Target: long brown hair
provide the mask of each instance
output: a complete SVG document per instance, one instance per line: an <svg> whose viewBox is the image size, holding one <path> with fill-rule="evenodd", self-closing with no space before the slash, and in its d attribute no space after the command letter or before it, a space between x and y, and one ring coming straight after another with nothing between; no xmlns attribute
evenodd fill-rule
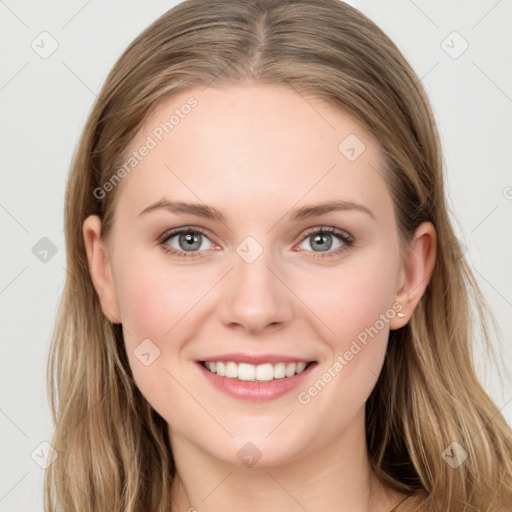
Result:
<svg viewBox="0 0 512 512"><path fill-rule="evenodd" d="M481 385L474 370L472 347L477 338L489 346L489 311L456 238L445 199L442 156L436 124L421 82L392 41L369 18L339 0L187 0L165 13L132 42L113 67L91 111L74 157L67 185L65 211L67 277L54 332L48 366L48 388L55 429L52 444L58 455L45 476L45 505L47 512L152 511L169 512L170 487L175 471L166 423L137 390L126 356L121 325L111 324L102 312L89 274L82 230L83 221L93 213L102 218L102 236L106 236L112 224L117 186L99 199L97 190L110 180L123 159L126 148L158 102L166 96L200 85L220 88L228 84L250 82L291 87L301 94L315 96L354 116L379 141L402 242L408 242L421 222L432 221L437 231L437 261L428 287L407 325L390 333L388 351L381 375L366 405L368 451L374 471L384 483L412 496L396 509L402 511L425 510L448 512L479 511L497 512L512 502L512 431ZM464 449L468 459L453 468L443 455L455 449Z"/></svg>

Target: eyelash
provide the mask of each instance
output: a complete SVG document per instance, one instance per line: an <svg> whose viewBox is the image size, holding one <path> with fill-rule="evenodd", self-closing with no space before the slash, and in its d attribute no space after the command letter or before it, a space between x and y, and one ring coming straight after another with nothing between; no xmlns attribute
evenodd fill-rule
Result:
<svg viewBox="0 0 512 512"><path fill-rule="evenodd" d="M301 244L310 236L321 233L327 233L336 236L344 245L333 251L323 253L321 252L308 251L313 253L313 257L329 258L334 257L346 250L354 243L355 239L345 231L332 227L324 226L307 229L301 241ZM199 253L203 251L178 251L166 244L173 237L182 233L198 233L206 237L206 231L202 228L198 227L186 226L187 227L178 228L167 231L158 240L164 251L174 256L187 258L202 257Z"/></svg>

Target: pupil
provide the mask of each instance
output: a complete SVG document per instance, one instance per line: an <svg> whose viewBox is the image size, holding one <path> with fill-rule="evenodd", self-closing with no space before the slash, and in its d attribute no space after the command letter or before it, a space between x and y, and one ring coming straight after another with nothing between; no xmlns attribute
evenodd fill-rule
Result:
<svg viewBox="0 0 512 512"><path fill-rule="evenodd" d="M186 234L182 234L180 238L180 242L184 242L185 247L189 249L195 249L199 248L200 244L198 241L199 236L197 234L187 233ZM194 244L196 244L195 248Z"/></svg>
<svg viewBox="0 0 512 512"><path fill-rule="evenodd" d="M327 234L317 234L314 236L314 240L313 245L317 244L318 243L322 244L322 240L323 241L323 245L316 246L322 251L329 250L331 246L332 240L331 235ZM328 236L327 241L331 241L331 243L326 243L326 236L327 238Z"/></svg>

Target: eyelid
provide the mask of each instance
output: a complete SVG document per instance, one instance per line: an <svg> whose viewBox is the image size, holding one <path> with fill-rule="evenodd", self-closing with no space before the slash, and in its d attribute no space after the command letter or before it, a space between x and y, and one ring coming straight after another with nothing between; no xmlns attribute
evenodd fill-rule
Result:
<svg viewBox="0 0 512 512"><path fill-rule="evenodd" d="M331 226L316 225L303 231L299 244L300 245L310 236L317 233L326 233L334 235L343 243L344 247L331 251L325 251L325 255L323 252L307 251L312 253L313 257L320 257L327 258L336 256L350 247L355 242L355 238L345 230ZM178 256L194 258L203 257L206 251L180 251L166 245L167 241L182 233L192 232L196 232L206 237L212 244L217 245L210 238L208 234L208 230L198 226L188 225L166 230L158 239L159 245L164 246L165 251Z"/></svg>
<svg viewBox="0 0 512 512"><path fill-rule="evenodd" d="M355 239L350 233L345 230L331 226L315 226L305 230L301 241L303 241L312 234L319 232L324 232L337 234L345 237L351 242L355 241Z"/></svg>
<svg viewBox="0 0 512 512"><path fill-rule="evenodd" d="M167 230L158 238L158 242L162 244L166 241L172 237L184 232L190 231L197 232L205 236L208 236L208 230L198 226L189 225Z"/></svg>

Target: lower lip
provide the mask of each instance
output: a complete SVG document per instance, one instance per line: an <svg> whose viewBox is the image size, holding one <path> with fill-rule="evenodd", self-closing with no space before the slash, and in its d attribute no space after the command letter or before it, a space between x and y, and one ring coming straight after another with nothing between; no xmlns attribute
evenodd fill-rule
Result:
<svg viewBox="0 0 512 512"><path fill-rule="evenodd" d="M223 377L209 371L200 363L197 363L203 374L214 386L230 396L240 399L260 402L275 399L286 394L297 387L306 380L317 363L312 363L300 374L270 381L256 382L258 381L242 381L238 379Z"/></svg>

